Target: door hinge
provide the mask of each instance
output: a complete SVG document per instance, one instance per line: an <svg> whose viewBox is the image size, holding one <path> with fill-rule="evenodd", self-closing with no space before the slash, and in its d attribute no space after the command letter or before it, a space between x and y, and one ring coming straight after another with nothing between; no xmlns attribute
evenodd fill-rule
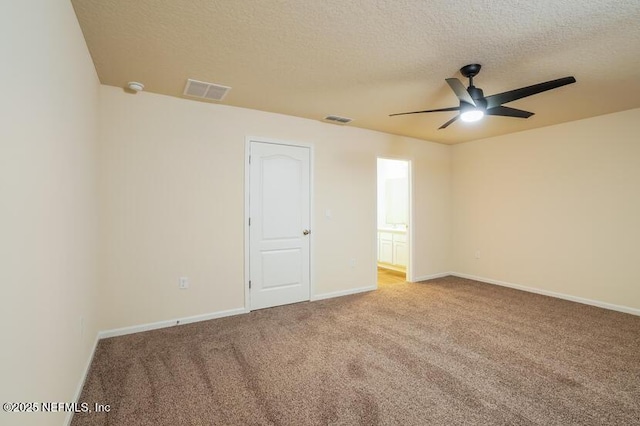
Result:
<svg viewBox="0 0 640 426"><path fill-rule="evenodd" d="M251 155L249 155L249 164L251 164Z"/></svg>
<svg viewBox="0 0 640 426"><path fill-rule="evenodd" d="M248 221L248 225L251 226L251 219L249 216Z"/></svg>
<svg viewBox="0 0 640 426"><path fill-rule="evenodd" d="M249 289L251 289L251 280L249 280Z"/></svg>

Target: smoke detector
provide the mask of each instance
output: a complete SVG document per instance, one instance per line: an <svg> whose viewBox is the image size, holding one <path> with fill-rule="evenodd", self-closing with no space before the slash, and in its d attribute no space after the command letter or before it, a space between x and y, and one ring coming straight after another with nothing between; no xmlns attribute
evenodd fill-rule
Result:
<svg viewBox="0 0 640 426"><path fill-rule="evenodd" d="M231 88L231 87L189 79L188 80L183 94L186 96L209 100L221 101L226 95Z"/></svg>
<svg viewBox="0 0 640 426"><path fill-rule="evenodd" d="M127 86L128 86L129 89L135 92L139 92L143 90L144 90L144 84L137 82L131 81L133 82L129 82Z"/></svg>

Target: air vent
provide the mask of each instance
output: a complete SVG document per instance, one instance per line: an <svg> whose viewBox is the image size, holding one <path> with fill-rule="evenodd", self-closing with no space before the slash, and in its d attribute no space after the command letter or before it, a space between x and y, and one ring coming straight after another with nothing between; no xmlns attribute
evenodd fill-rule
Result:
<svg viewBox="0 0 640 426"><path fill-rule="evenodd" d="M184 95L209 100L221 101L232 87L223 86L216 84L203 82L191 79L188 79L184 92Z"/></svg>
<svg viewBox="0 0 640 426"><path fill-rule="evenodd" d="M330 116L326 116L323 120L331 122L337 124L347 124L353 121L353 119L334 115L328 115Z"/></svg>

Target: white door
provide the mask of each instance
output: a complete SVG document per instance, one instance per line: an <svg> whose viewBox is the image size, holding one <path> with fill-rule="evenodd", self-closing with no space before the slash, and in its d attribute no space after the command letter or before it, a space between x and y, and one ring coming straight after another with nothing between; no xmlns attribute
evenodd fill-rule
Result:
<svg viewBox="0 0 640 426"><path fill-rule="evenodd" d="M249 235L250 306L251 310L309 300L310 294L310 148L305 147L250 141L249 193L249 214L250 218Z"/></svg>

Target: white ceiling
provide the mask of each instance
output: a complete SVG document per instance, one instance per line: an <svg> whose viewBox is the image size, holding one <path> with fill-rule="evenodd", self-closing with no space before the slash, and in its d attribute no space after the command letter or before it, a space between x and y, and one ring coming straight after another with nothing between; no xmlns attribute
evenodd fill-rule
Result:
<svg viewBox="0 0 640 426"><path fill-rule="evenodd" d="M181 97L188 78L230 86L233 90L219 103L321 120L331 114L354 118L354 126L444 143L456 143L640 107L640 0L559 0L529 1L497 0L321 0L72 0L101 82L124 88L129 80L144 82L145 91ZM442 131L437 128L456 113L448 112L388 117L392 113L455 106L459 103L444 78L461 77L457 69L468 63L480 63L484 68L473 81L489 95L573 74L577 83L507 104L537 113L528 120L493 116L472 124L457 122Z"/></svg>

